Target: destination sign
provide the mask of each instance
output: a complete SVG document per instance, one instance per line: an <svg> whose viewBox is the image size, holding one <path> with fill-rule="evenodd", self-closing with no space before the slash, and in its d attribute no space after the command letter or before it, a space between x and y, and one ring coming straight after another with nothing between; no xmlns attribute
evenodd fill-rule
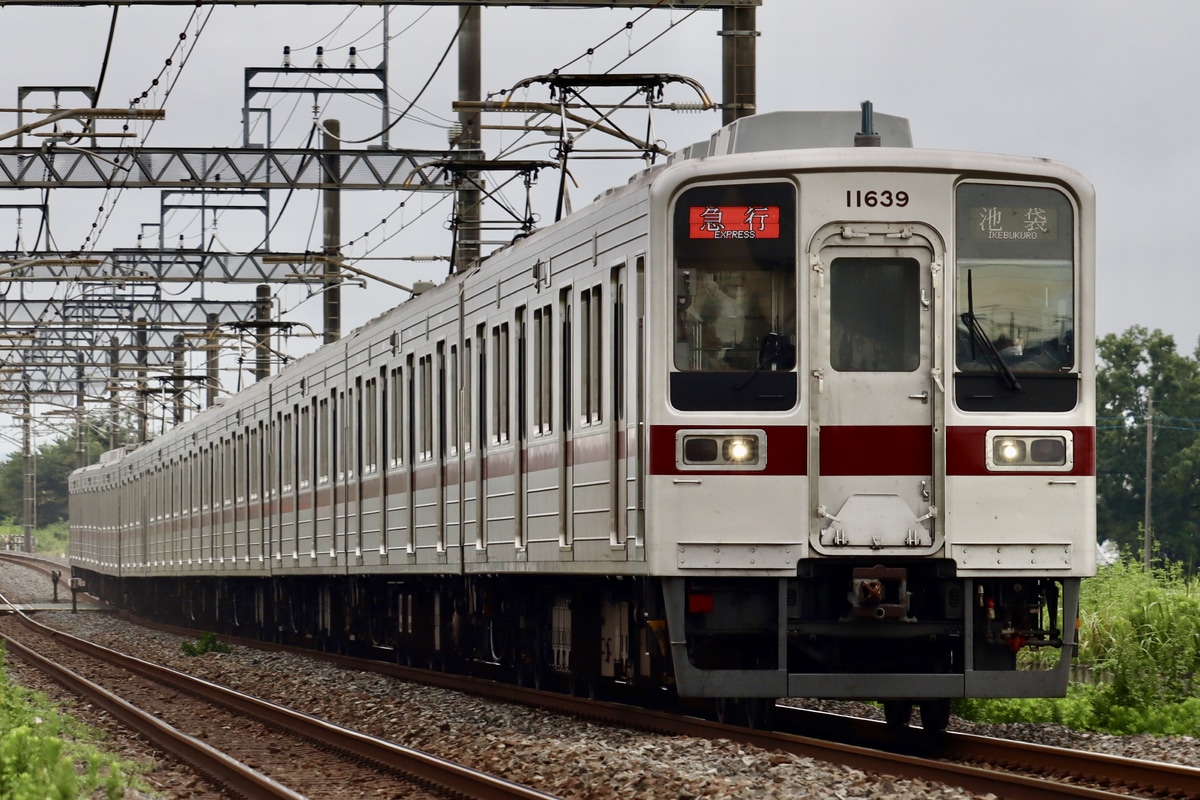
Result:
<svg viewBox="0 0 1200 800"><path fill-rule="evenodd" d="M969 238L1018 241L1024 240L1035 241L1057 240L1058 236L1058 209L1053 207L1036 207L1032 206L1018 207L978 206L970 208Z"/></svg>
<svg viewBox="0 0 1200 800"><path fill-rule="evenodd" d="M780 206L746 206L689 206L689 239L778 239L780 235Z"/></svg>

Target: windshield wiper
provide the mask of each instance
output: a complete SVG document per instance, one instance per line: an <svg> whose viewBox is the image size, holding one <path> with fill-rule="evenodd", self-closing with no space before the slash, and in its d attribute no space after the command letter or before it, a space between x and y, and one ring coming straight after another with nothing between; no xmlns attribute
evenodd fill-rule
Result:
<svg viewBox="0 0 1200 800"><path fill-rule="evenodd" d="M976 344L981 345L985 352L992 367L1003 376L1010 389L1021 392L1021 386L1015 375L1009 367L992 341L983 329L973 310L972 270L968 270L968 310L960 315L963 322L966 326L970 335L972 354L972 359L976 359Z"/></svg>
<svg viewBox="0 0 1200 800"><path fill-rule="evenodd" d="M770 332L764 335L760 343L758 364L748 376L733 388L734 391L739 391L751 382L767 365L771 364L780 369L791 369L795 363L794 348L780 333Z"/></svg>

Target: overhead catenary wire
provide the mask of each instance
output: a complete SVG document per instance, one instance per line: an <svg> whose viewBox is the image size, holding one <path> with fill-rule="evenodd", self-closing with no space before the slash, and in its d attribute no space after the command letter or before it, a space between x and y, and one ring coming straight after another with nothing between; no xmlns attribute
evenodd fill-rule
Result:
<svg viewBox="0 0 1200 800"><path fill-rule="evenodd" d="M180 34L180 39L149 87L142 94L140 100L144 101L160 95L163 106L167 105L175 86L181 78L189 59L196 49L197 41L211 18L212 9L204 16L197 6L188 22L189 29L195 23L195 35L188 41L187 31ZM413 219L402 224L398 230L388 232L386 236L372 239L374 233L383 228L394 215L401 212L405 205L403 201L382 220L359 236L347 240L343 246L359 245L366 248L366 254L378 253L383 245L400 235L419 219L441 206L445 201L445 197L440 197L432 206L424 209ZM126 187L122 185L116 185L107 190L90 234L84 239L84 249L89 250L97 246L121 198ZM402 119L416 119L413 110L434 79L439 73L458 37L457 29L437 66L416 97L409 101L399 117L387 126L388 131ZM294 190L289 189L282 209L274 214L267 233L274 231L284 217ZM83 291L79 284L68 283L56 289L55 294L64 297L74 296ZM353 17L352 11L344 17L330 32L329 36L338 36ZM628 33L634 23L630 23L606 39L605 43L618 38L622 32ZM506 153L518 149L527 134L523 134L506 148ZM109 32L110 45L113 38L118 15L115 7ZM427 9L404 30L409 30L428 14ZM318 122L309 132L309 140L321 126ZM359 41L379 26L376 25L353 41ZM346 143L362 143L371 139L357 141L345 139ZM329 45L330 50L349 45ZM636 22L644 18L648 10L638 16ZM153 129L152 123L146 131L147 138ZM104 70L107 70L108 54L106 53ZM661 38L667 31L662 31L654 40ZM130 105L138 105L139 99L135 98ZM52 238L47 230L47 241L52 243ZM658 7L670 6L665 0ZM139 149L136 145L128 149L135 152ZM221 241L228 251L234 251ZM459 28L463 25L460 19ZM145 146L144 140L140 146Z"/></svg>
<svg viewBox="0 0 1200 800"><path fill-rule="evenodd" d="M430 75L416 95L409 103L406 108L397 115L395 119L380 131L373 135L362 139L348 139L335 136L325 129L318 120L315 124L325 135L329 135L341 142L349 144L361 144L373 141L392 129L400 122L405 119L410 111L429 87L440 71L458 39L467 19L466 14L460 16L459 22L450 40Z"/></svg>
<svg viewBox="0 0 1200 800"><path fill-rule="evenodd" d="M118 183L115 179L119 176L115 166L110 178L110 183L116 183L116 189L107 189L92 227L92 232L86 236L83 245L79 248L81 252L89 252L89 245L93 246L102 234L116 204L124 192L126 178ZM202 21L197 19L201 9L197 7L189 18L189 24L196 22L197 30L183 56L175 75L168 83L163 93L161 105L165 107L167 101L183 73L184 69L195 49L197 43L213 14L216 6L210 6ZM148 88L130 101L131 108L140 105L142 100L148 99L153 89L158 86L162 78L173 67L175 55L189 38L186 28L179 35L174 47ZM127 148L134 153L143 146L153 131L155 121L151 120L141 138L141 144ZM117 197L109 204L108 199L114 190ZM110 206L106 212L106 205Z"/></svg>

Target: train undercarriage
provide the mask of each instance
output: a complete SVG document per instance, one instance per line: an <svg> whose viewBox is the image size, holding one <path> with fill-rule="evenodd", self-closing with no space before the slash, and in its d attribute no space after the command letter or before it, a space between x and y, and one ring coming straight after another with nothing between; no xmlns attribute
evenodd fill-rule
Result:
<svg viewBox="0 0 1200 800"><path fill-rule="evenodd" d="M953 696L1055 696L1065 692L1074 631L1062 621L1076 619L1079 581L1030 578L961 579L950 562L913 561L864 566L862 561L803 561L795 578L764 579L549 576L337 576L126 578L84 572L90 593L133 614L196 629L455 672L472 672L528 685L595 696L640 694L643 698L708 697L717 718L763 725L776 697L852 698L881 701L889 723L906 726L914 706L921 707L923 726L945 728ZM1037 670L1019 665L1019 652L1046 648L1060 651L1059 663Z"/></svg>

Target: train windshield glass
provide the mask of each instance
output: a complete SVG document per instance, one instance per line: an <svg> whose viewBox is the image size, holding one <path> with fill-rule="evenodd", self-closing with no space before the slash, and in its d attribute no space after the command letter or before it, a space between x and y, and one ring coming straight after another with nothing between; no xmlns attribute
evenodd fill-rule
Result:
<svg viewBox="0 0 1200 800"><path fill-rule="evenodd" d="M792 185L774 183L707 186L688 190L676 202L674 214L674 293L675 297L674 364L677 370L688 372L743 372L791 370L795 367L796 330L795 195Z"/></svg>
<svg viewBox="0 0 1200 800"><path fill-rule="evenodd" d="M969 184L959 187L957 199L956 319L956 364L962 372L1035 373L1059 373L1075 367L1074 328L1074 215L1068 198L1059 191L1043 187Z"/></svg>
<svg viewBox="0 0 1200 800"><path fill-rule="evenodd" d="M921 358L920 324L921 294L920 266L916 260L907 258L843 258L835 258L830 265L830 364L837 371L914 371L919 367Z"/></svg>

